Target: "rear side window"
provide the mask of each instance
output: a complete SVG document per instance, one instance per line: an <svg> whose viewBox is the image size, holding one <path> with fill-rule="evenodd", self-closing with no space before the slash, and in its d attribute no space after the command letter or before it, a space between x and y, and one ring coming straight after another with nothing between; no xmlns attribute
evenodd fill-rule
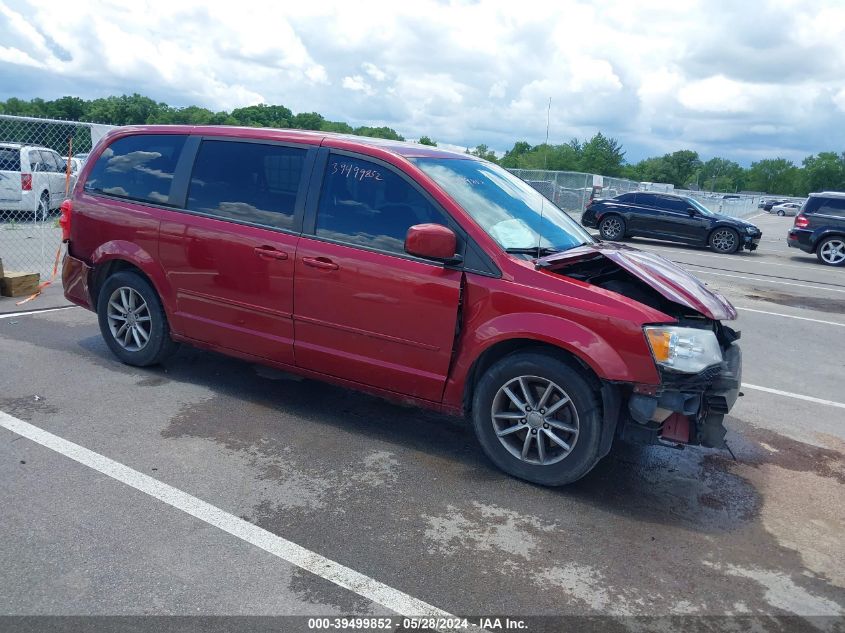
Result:
<svg viewBox="0 0 845 633"><path fill-rule="evenodd" d="M0 171L21 171L20 156L20 150L15 148L0 148Z"/></svg>
<svg viewBox="0 0 845 633"><path fill-rule="evenodd" d="M41 150L40 152L45 171L54 172L60 171L60 166L59 161L56 155L51 152L45 150Z"/></svg>
<svg viewBox="0 0 845 633"><path fill-rule="evenodd" d="M638 193L637 196L637 204L654 207L659 206L658 197L657 195L648 193Z"/></svg>
<svg viewBox="0 0 845 633"><path fill-rule="evenodd" d="M195 161L188 197L187 209L221 218L286 229L293 229L293 218L307 150L270 144L230 141L203 141Z"/></svg>
<svg viewBox="0 0 845 633"><path fill-rule="evenodd" d="M845 218L845 199L835 198L817 198L818 201L813 212L819 214L841 218Z"/></svg>
<svg viewBox="0 0 845 633"><path fill-rule="evenodd" d="M635 199L636 193L627 193L616 196L615 200L622 202L631 204L635 203Z"/></svg>
<svg viewBox="0 0 845 633"><path fill-rule="evenodd" d="M662 209L670 211L685 211L688 205L684 200L670 196L655 196L658 200L657 206L658 206Z"/></svg>
<svg viewBox="0 0 845 633"><path fill-rule="evenodd" d="M37 169L44 170L43 160L40 151L32 150L29 153L30 171L35 172Z"/></svg>
<svg viewBox="0 0 845 633"><path fill-rule="evenodd" d="M168 204L177 162L186 139L186 135L138 135L118 139L105 149L98 159L91 172L85 185L85 190L133 200L158 204Z"/></svg>
<svg viewBox="0 0 845 633"><path fill-rule="evenodd" d="M317 214L316 236L398 253L404 253L404 241L409 227L421 223L448 224L443 214L401 176L376 163L340 155L330 155Z"/></svg>

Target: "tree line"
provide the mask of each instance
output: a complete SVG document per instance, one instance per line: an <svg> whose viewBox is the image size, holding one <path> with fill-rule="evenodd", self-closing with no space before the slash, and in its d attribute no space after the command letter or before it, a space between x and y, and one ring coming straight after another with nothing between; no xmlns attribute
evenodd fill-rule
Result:
<svg viewBox="0 0 845 633"><path fill-rule="evenodd" d="M784 158L761 159L746 168L731 160L718 157L703 161L694 150L682 150L629 163L625 158L625 152L619 141L600 132L588 140L573 139L566 143L530 145L527 141L516 141L512 148L499 158L487 145L481 144L466 152L510 168L577 171L644 181L670 183L678 187L724 192L757 191L780 195L803 196L812 191L845 190L845 153L827 151L808 156L798 165ZM345 122L328 120L316 112L294 113L286 106L261 104L217 112L197 106L178 108L137 94L86 100L68 95L51 101L36 98L27 101L15 98L0 102L0 113L6 114L102 123L115 125L148 124L234 125L258 127L293 128L360 135L401 141L405 138L390 127L352 126ZM437 142L428 136L422 136L419 143L436 146Z"/></svg>

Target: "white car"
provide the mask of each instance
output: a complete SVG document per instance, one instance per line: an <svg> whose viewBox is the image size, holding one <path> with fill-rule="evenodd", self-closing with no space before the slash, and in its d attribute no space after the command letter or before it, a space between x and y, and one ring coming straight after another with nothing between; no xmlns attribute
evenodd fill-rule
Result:
<svg viewBox="0 0 845 633"><path fill-rule="evenodd" d="M66 177L66 161L56 152L46 147L26 145L17 143L0 143L0 211L16 213L44 221L49 215L51 210L57 210L65 197Z"/></svg>
<svg viewBox="0 0 845 633"><path fill-rule="evenodd" d="M781 203L783 204L774 205L769 212L775 214L779 216L796 216L800 209L802 205L795 203Z"/></svg>

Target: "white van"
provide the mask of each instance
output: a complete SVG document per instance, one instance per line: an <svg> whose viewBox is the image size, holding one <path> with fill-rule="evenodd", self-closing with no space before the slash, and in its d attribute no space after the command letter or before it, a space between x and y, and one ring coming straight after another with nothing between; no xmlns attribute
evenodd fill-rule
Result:
<svg viewBox="0 0 845 633"><path fill-rule="evenodd" d="M16 212L38 220L45 220L51 211L58 209L65 196L66 180L66 162L57 152L45 147L24 145L17 143L0 143L0 212Z"/></svg>

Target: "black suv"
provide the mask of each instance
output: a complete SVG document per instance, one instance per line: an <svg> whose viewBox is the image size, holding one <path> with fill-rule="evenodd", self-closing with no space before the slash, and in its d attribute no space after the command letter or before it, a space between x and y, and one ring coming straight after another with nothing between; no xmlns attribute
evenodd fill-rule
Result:
<svg viewBox="0 0 845 633"><path fill-rule="evenodd" d="M833 266L845 266L845 192L822 192L820 193L811 193L794 221L794 226L789 230L787 238L788 246L798 248L808 253L815 253L821 263Z"/></svg>
<svg viewBox="0 0 845 633"><path fill-rule="evenodd" d="M625 193L609 200L598 200L589 205L583 214L581 222L585 227L598 228L602 238L611 241L618 241L630 236L640 236L706 246L719 253L732 253L741 248L756 250L762 234L759 227L739 219L714 213L693 198L671 194L644 192Z"/></svg>

